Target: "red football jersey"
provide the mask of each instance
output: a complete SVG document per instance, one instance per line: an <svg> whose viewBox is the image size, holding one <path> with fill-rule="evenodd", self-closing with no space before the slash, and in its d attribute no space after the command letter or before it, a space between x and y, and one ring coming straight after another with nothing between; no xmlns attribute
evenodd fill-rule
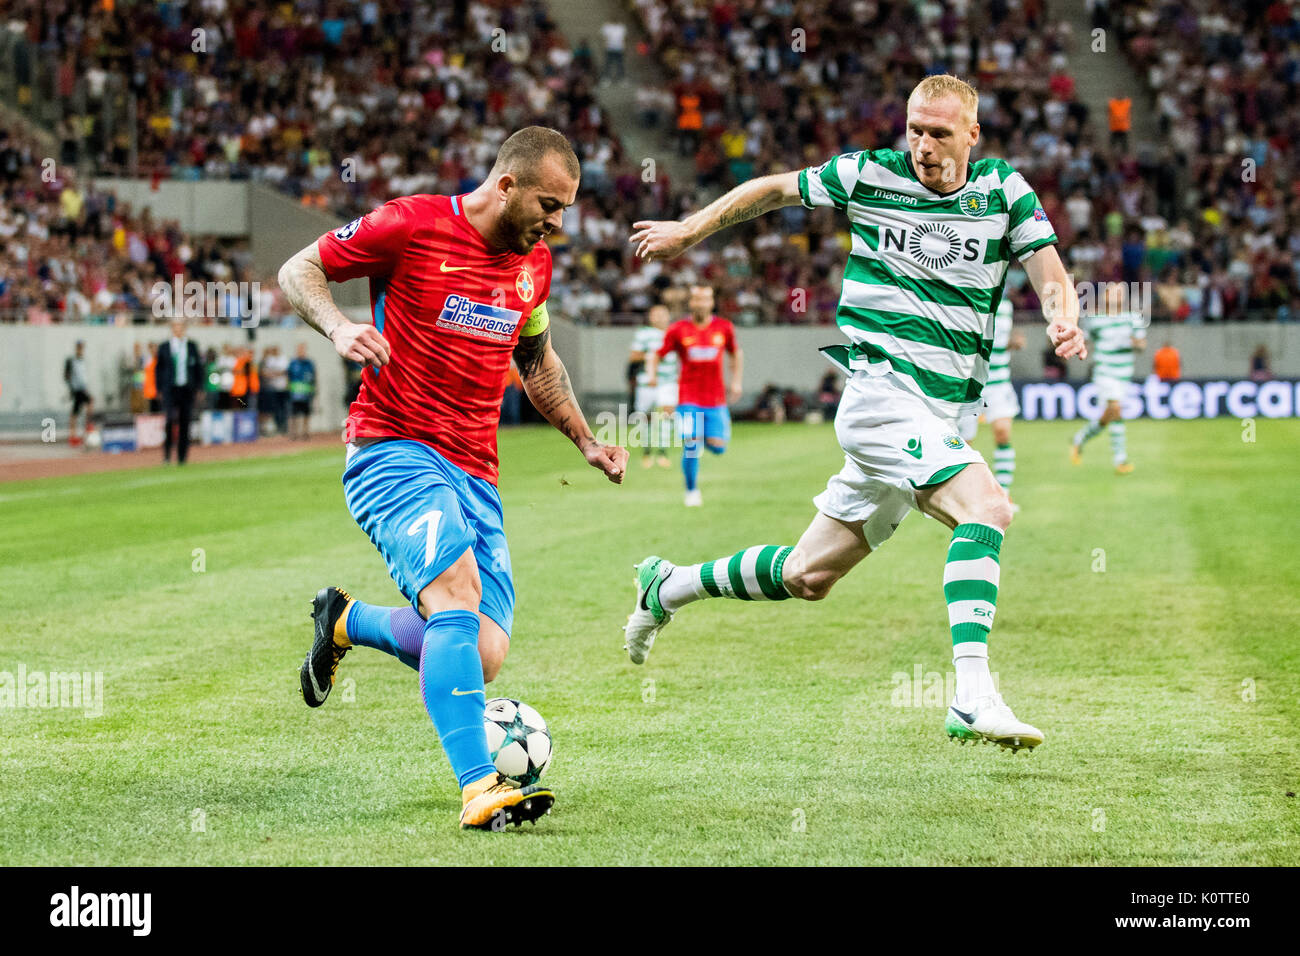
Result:
<svg viewBox="0 0 1300 956"><path fill-rule="evenodd" d="M723 353L736 354L735 328L730 321L714 315L704 327L697 327L691 319L681 319L669 326L657 355L662 359L671 352L677 352L681 361L679 380L679 404L706 407L723 406L727 404L723 376Z"/></svg>
<svg viewBox="0 0 1300 956"><path fill-rule="evenodd" d="M416 195L395 199L319 239L317 246L327 278L334 282L369 276L373 321L390 348L390 362L380 370L368 365L348 419L349 434L359 437L395 436L425 442L467 473L496 483L498 472L496 435L507 370L522 329L535 335L547 326L545 303L551 284L551 254L542 240L527 255L490 249L481 234L465 217L460 196Z"/></svg>

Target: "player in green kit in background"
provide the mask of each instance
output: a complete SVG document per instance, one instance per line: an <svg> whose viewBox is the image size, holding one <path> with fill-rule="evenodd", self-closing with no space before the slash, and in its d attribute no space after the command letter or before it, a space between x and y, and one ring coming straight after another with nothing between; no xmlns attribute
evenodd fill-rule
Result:
<svg viewBox="0 0 1300 956"><path fill-rule="evenodd" d="M959 419L978 409L992 351L991 330L1012 256L1019 259L1042 304L1048 337L1060 358L1087 357L1075 291L1055 246L1057 238L1033 190L1022 176L1001 159L969 160L979 135L977 91L954 76L928 76L910 93L907 109L907 150L878 149L840 155L817 167L760 177L743 184L681 222L637 222L631 240L643 258L672 259L714 232L784 206L831 207L847 216L852 241L837 312L837 325L850 342L822 350L850 375L836 417L836 434L845 455L844 467L814 500L818 512L796 546L756 546L699 565L680 566L653 555L638 564L636 604L623 630L631 661L643 663L658 633L685 604L715 596L748 600L820 599L868 554L879 549L913 508L935 518L952 530L943 577L956 673L956 693L945 718L945 733L959 741L991 741L1013 750L1040 745L1043 732L1017 719L993 685L987 646L998 599L1001 543L1013 516L1009 500L981 456L955 433ZM864 639L879 640L864 609Z"/></svg>
<svg viewBox="0 0 1300 956"><path fill-rule="evenodd" d="M1081 465L1082 446L1106 427L1109 431L1113 464L1117 475L1125 475L1134 471L1127 454L1126 429L1122 414L1122 403L1134 375L1134 351L1146 348L1146 321L1141 312L1126 308L1127 288L1123 283L1107 283L1103 295L1104 309L1085 318L1086 329L1093 343L1095 359L1092 371L1092 382L1097 387L1098 400L1106 403L1099 420L1091 421L1076 433L1070 451L1071 463Z"/></svg>
<svg viewBox="0 0 1300 956"><path fill-rule="evenodd" d="M656 385L649 385L648 356L660 349L672 315L666 305L658 304L648 310L645 324L637 329L630 350L630 362L641 363L637 373L634 411L645 416L649 424L643 460L643 468L650 468L655 460L662 467L672 467L666 452L672 441L673 416L677 403L677 377L679 360L676 354L670 354L658 364Z"/></svg>
<svg viewBox="0 0 1300 956"><path fill-rule="evenodd" d="M994 476L1009 497L1016 467L1015 450L1011 441L1013 420L1020 412L1019 402L1010 377L1010 351L1024 348L1025 336L1013 332L1013 306L1009 300L1002 299L995 317L988 377L983 393L983 418L991 424L995 444L994 459ZM967 442L973 440L978 430L979 414L974 413L962 418L960 435ZM1012 501L1013 512L1019 512L1019 506Z"/></svg>

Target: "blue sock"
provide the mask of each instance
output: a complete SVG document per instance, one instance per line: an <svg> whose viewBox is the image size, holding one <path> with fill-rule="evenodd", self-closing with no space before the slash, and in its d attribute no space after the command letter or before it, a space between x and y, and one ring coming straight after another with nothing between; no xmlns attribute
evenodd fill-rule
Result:
<svg viewBox="0 0 1300 956"><path fill-rule="evenodd" d="M346 625L347 635L354 645L375 648L394 656L412 668L418 670L420 653L423 644L425 620L411 606L393 607L372 606L356 600L349 610Z"/></svg>
<svg viewBox="0 0 1300 956"><path fill-rule="evenodd" d="M685 484L687 492L695 490L697 486L699 467L699 449L698 442L689 442L684 446L682 461L682 468L685 478Z"/></svg>
<svg viewBox="0 0 1300 956"><path fill-rule="evenodd" d="M727 448L726 444L718 446L706 442L705 446L709 452L715 455L720 455L724 454Z"/></svg>
<svg viewBox="0 0 1300 956"><path fill-rule="evenodd" d="M423 645L419 663L420 685L426 709L432 719L444 750L462 789L469 783L496 772L489 753L484 725L485 695L482 667L477 645L480 622L477 613L466 610L452 610L432 614L425 624Z"/></svg>

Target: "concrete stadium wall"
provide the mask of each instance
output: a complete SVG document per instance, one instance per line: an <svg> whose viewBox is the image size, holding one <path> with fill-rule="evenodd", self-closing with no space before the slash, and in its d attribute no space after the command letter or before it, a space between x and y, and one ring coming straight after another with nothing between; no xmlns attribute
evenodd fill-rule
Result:
<svg viewBox="0 0 1300 956"><path fill-rule="evenodd" d="M44 326L0 325L0 431L5 420L29 422L34 416L53 414L62 429L71 406L63 376L64 363L79 339L86 341L87 374L96 412L108 410L118 394L119 366L123 357L131 355L134 343L162 342L170 333L166 325L116 327L94 326ZM274 344L291 357L299 342L308 342L309 354L317 366L318 384L316 407L310 422L313 431L340 430L343 418L344 368L331 343L309 328L287 329L263 327L255 329L256 337L250 344L246 330L235 327L196 327L191 334L201 348L251 344L259 360L264 348Z"/></svg>
<svg viewBox="0 0 1300 956"><path fill-rule="evenodd" d="M320 210L305 208L291 198L266 185L243 181L236 182L218 181L188 182L163 180L154 188L149 180L103 177L95 180L97 188L114 191L120 201L129 203L135 211L148 208L156 219L178 220L182 229L193 235L248 239L255 268L263 276L274 276L283 262L321 234L342 224L333 216ZM336 300L343 307L368 306L368 281L354 280L334 287Z"/></svg>
<svg viewBox="0 0 1300 956"><path fill-rule="evenodd" d="M155 189L150 180L107 177L99 177L94 180L97 189L114 192L120 202L129 203L136 212L148 208L155 219L177 220L184 231L197 235L210 235L235 238L248 236L250 227L248 184L243 182L209 181L193 182L161 180Z"/></svg>
<svg viewBox="0 0 1300 956"><path fill-rule="evenodd" d="M257 269L264 274L275 276L282 263L324 233L343 224L331 215L315 209L305 208L287 196L265 185L249 183L247 187L249 199L250 251ZM369 306L369 280L359 279L331 286L335 301L343 308Z"/></svg>

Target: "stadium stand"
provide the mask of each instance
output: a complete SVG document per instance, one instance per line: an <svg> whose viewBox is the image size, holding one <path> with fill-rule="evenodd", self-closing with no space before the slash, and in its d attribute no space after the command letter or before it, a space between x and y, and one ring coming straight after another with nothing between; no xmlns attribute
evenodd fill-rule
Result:
<svg viewBox="0 0 1300 956"><path fill-rule="evenodd" d="M74 169L57 163L45 166L38 151L13 131L0 127L0 239L0 321L22 321L35 324L78 322L121 324L151 320L157 282L171 283L176 275L206 283L248 282L254 278L242 246L188 237L172 222L156 222L147 209L135 213L129 204L119 203L113 194L82 185ZM275 284L265 282L268 292Z"/></svg>
<svg viewBox="0 0 1300 956"><path fill-rule="evenodd" d="M949 71L972 78L981 92L982 155L1003 155L1031 180L1057 230L1076 280L1151 281L1155 320L1289 319L1300 291L1300 254L1292 140L1299 21L1285 3L1232 4L1223 2L1168 4L1139 0L1093 4L1095 22L1116 35L1126 56L1143 71L1160 113L1162 139L1150 144L1112 135L1104 105L1080 100L1069 63L1089 50L1056 5L1039 0L925 3L627 0L649 39L646 49L674 79L670 88L638 90L636 122L662 129L665 147L691 156L695 181L675 183L663 172L647 184L598 97L601 70L588 43L570 44L537 0L450 4L377 0L356 4L306 2L269 8L240 0L155 5L25 2L13 4L24 23L26 48L47 53L58 67L49 79L66 102L56 128L64 156L88 162L97 171L189 179L234 177L267 181L306 204L348 219L397 194L466 191L479 181L508 130L530 122L555 126L572 138L584 165L581 198L555 241L555 297L569 317L596 324L646 308L666 287L705 277L718 288L719 309L743 323L830 323L847 235L829 210L789 209L699 248L678 263L641 265L625 244L632 220L673 217L751 175L817 163L838 152L901 144L907 91L925 73ZM100 118L115 76L126 76L134 106L130 132ZM1018 309L1038 308L1018 269L1008 286Z"/></svg>

